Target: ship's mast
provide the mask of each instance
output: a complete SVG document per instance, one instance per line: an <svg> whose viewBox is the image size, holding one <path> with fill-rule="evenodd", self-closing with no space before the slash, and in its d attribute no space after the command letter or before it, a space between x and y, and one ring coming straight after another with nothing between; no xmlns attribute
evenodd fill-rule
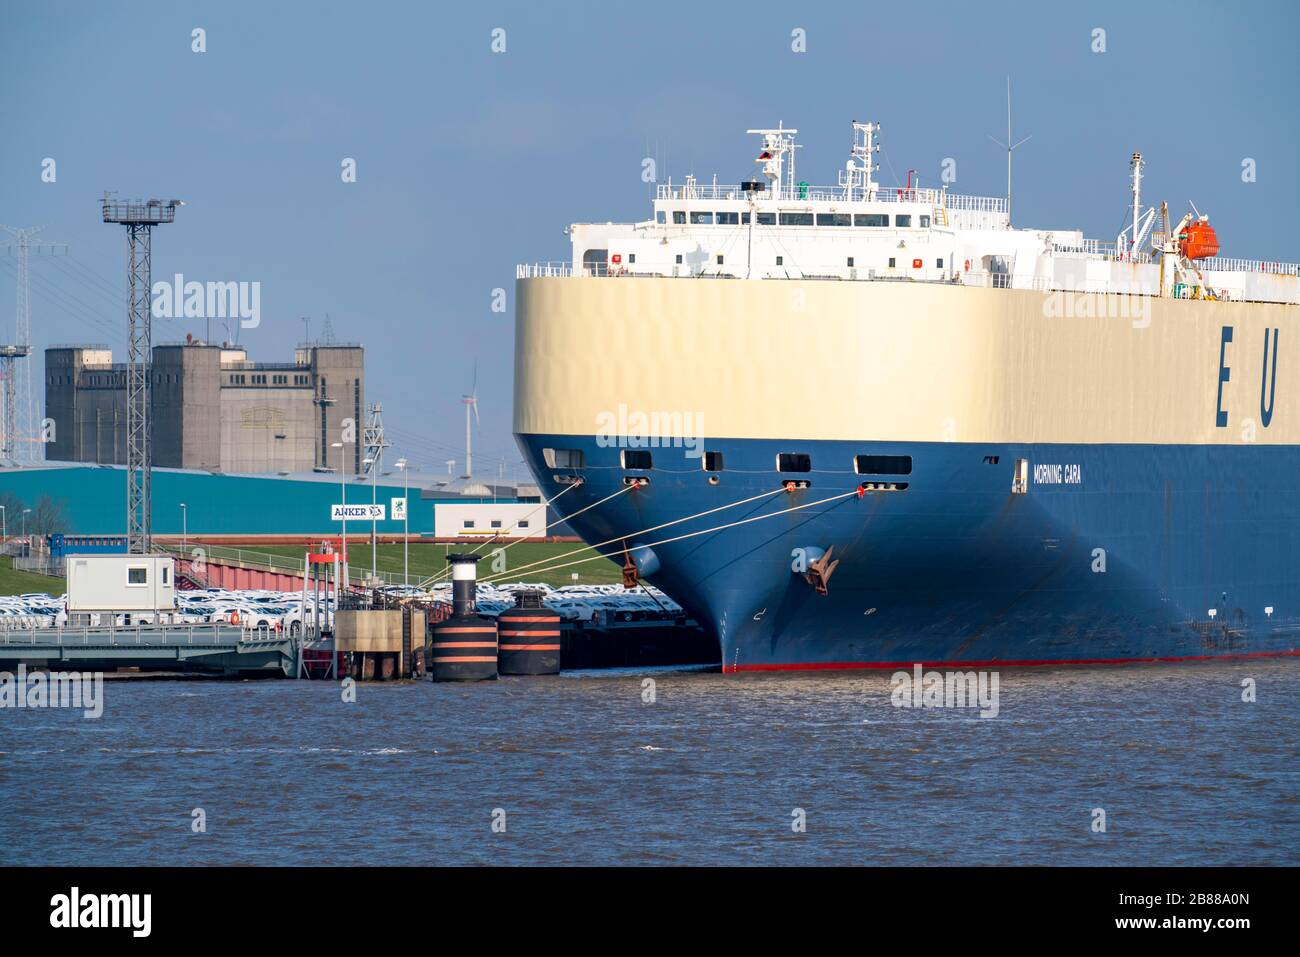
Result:
<svg viewBox="0 0 1300 957"><path fill-rule="evenodd" d="M1135 151L1131 157L1132 223L1118 233L1116 245L1116 254L1122 256L1127 255L1130 260L1136 260L1142 252L1141 248L1155 222L1156 211L1154 207L1144 212L1141 199L1141 183L1145 162L1140 152Z"/></svg>
<svg viewBox="0 0 1300 957"><path fill-rule="evenodd" d="M786 129L780 122L777 129L748 129L746 133L763 136L762 148L755 162L763 164L763 174L768 180L772 198L778 200L783 198L782 178L785 165L785 155L789 152L788 191L789 195L794 195L794 150L798 148L794 140L797 129Z"/></svg>
<svg viewBox="0 0 1300 957"><path fill-rule="evenodd" d="M1008 75L1007 80L1007 138L1005 143L988 133L989 138L1007 150L1007 191L1006 195L1007 227L1011 228L1012 173L1012 152L1033 137L1027 136L1016 142L1012 143L1011 88L1010 78Z"/></svg>
<svg viewBox="0 0 1300 957"><path fill-rule="evenodd" d="M1141 178L1144 163L1141 152L1133 152L1131 159L1132 199L1132 230L1130 254L1134 255L1138 252L1137 245L1139 241L1139 223L1141 216Z"/></svg>
<svg viewBox="0 0 1300 957"><path fill-rule="evenodd" d="M863 198L869 201L876 199L877 187L872 178L872 173L879 170L879 166L873 163L873 154L881 149L874 141L874 135L880 131L880 125L853 121L853 134L852 155L840 177L840 185L845 186L847 200L851 202L857 198L856 193L861 188Z"/></svg>

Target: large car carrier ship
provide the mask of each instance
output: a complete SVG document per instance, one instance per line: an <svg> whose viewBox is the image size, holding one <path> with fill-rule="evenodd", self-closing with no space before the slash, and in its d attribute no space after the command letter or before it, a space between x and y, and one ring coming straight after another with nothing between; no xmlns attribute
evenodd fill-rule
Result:
<svg viewBox="0 0 1300 957"><path fill-rule="evenodd" d="M1297 654L1300 622L1300 267L1222 258L1208 216L1142 204L1142 155L1131 158L1132 217L1115 242L1087 239L1077 230L1012 228L1007 199L874 181L877 126L855 122L852 155L836 187L818 188L795 179L793 128L759 130L761 180L660 185L646 222L571 225L571 261L518 267L514 430L545 495L589 544L664 590L718 635L724 669L885 667L913 663L1055 664Z"/></svg>

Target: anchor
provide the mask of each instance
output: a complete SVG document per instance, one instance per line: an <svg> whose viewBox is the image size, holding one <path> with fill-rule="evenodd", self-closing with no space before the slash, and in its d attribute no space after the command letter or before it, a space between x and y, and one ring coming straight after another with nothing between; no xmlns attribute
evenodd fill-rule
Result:
<svg viewBox="0 0 1300 957"><path fill-rule="evenodd" d="M624 545L624 553L625 559L622 569L622 584L625 589L632 589L638 587L639 581L639 574L637 565L633 560L628 549L625 540Z"/></svg>
<svg viewBox="0 0 1300 957"><path fill-rule="evenodd" d="M808 569L804 576L806 580L816 591L820 595L827 596L829 579L839 563L839 559L831 560L833 545L825 551L821 558L809 563Z"/></svg>

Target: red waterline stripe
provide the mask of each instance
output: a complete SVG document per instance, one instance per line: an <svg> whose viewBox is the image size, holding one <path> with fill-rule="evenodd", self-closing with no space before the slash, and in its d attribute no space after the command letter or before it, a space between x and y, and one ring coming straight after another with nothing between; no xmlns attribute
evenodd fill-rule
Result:
<svg viewBox="0 0 1300 957"><path fill-rule="evenodd" d="M975 667L1023 667L1077 665L1154 663L1170 663L1196 661L1229 660L1274 657L1300 656L1300 648L1290 650L1232 653L1216 655L1128 658L1011 660L971 660L914 662L832 662L723 665L723 673L733 673L741 671L806 671L882 669L905 669L920 664L924 667L970 668Z"/></svg>

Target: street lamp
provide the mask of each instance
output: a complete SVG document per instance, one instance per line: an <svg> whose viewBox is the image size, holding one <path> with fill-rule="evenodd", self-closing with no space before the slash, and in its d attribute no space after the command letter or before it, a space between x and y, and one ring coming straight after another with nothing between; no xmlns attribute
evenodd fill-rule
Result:
<svg viewBox="0 0 1300 957"><path fill-rule="evenodd" d="M22 510L23 530L23 538L26 539L26 516L32 511L29 507Z"/></svg>
<svg viewBox="0 0 1300 957"><path fill-rule="evenodd" d="M407 459L402 456L394 465L403 472L404 482L403 512L404 516L404 585L409 585L409 472Z"/></svg>
<svg viewBox="0 0 1300 957"><path fill-rule="evenodd" d="M375 457L367 457L363 459L363 464L369 468L372 476L372 534L371 538L372 556L372 582L377 576L377 477L379 466L377 453Z"/></svg>
<svg viewBox="0 0 1300 957"><path fill-rule="evenodd" d="M0 505L0 541L7 545L7 511L5 506Z"/></svg>
<svg viewBox="0 0 1300 957"><path fill-rule="evenodd" d="M331 442L331 448L340 448L340 479L342 512L341 517L342 526L341 536L344 588L346 589L348 580L347 539L346 498L345 460L344 442Z"/></svg>
<svg viewBox="0 0 1300 957"><path fill-rule="evenodd" d="M185 553L187 542L187 504L183 502L178 504L182 514L182 553Z"/></svg>

